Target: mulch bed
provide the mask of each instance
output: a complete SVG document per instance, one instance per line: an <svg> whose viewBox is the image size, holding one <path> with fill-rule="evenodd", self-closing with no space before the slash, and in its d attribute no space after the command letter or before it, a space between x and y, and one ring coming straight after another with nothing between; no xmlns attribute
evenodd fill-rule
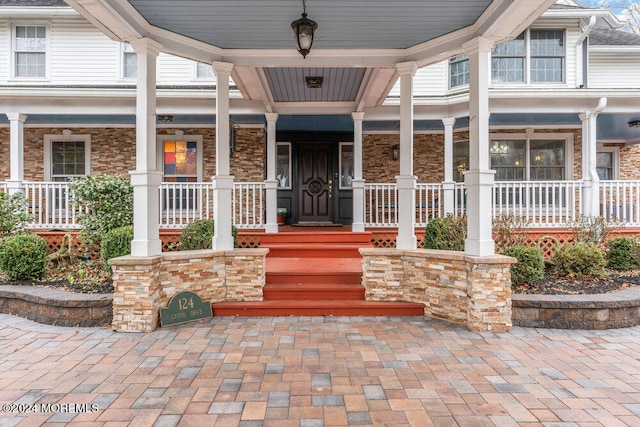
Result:
<svg viewBox="0 0 640 427"><path fill-rule="evenodd" d="M113 293L113 283L111 279L98 282L78 282L70 283L67 279L51 280L19 280L11 281L0 279L0 285L19 285L24 286L47 287L70 292L92 294L106 294Z"/></svg>
<svg viewBox="0 0 640 427"><path fill-rule="evenodd" d="M565 275L561 275L554 273L546 272L544 278L531 284L517 285L512 286L512 292L519 294L541 294L550 295L554 294L565 295L592 294L606 293L629 288L635 286L640 285L640 270L632 270L630 271L609 271L606 276L601 278L591 277L583 277L579 279Z"/></svg>

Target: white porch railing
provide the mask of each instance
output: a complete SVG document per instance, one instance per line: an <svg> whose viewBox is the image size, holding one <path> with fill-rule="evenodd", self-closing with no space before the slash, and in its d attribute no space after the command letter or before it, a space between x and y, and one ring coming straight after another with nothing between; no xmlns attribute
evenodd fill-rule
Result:
<svg viewBox="0 0 640 427"><path fill-rule="evenodd" d="M615 181L599 181L600 215L609 218L616 218L627 225L634 226L640 226L640 181L624 181L619 180Z"/></svg>
<svg viewBox="0 0 640 427"><path fill-rule="evenodd" d="M159 222L161 228L182 228L191 222L196 220L213 218L214 207L213 202L213 189L211 183L201 182L163 182L160 187L160 209Z"/></svg>
<svg viewBox="0 0 640 427"><path fill-rule="evenodd" d="M395 183L365 183L365 227L396 227L398 222L397 210L398 196L397 187Z"/></svg>
<svg viewBox="0 0 640 427"><path fill-rule="evenodd" d="M266 221L265 211L266 195L266 191L264 182L236 182L233 186L233 195L232 199L233 205L232 209L233 223L237 228L264 228Z"/></svg>
<svg viewBox="0 0 640 427"><path fill-rule="evenodd" d="M8 193L8 184L5 182L0 182L0 192Z"/></svg>
<svg viewBox="0 0 640 427"><path fill-rule="evenodd" d="M28 213L32 214L34 221L28 226L31 228L54 228L77 229L81 227L77 222L77 213L84 208L72 205L70 202L68 183L64 182L24 182L23 185L28 205Z"/></svg>
<svg viewBox="0 0 640 427"><path fill-rule="evenodd" d="M581 216L582 181L501 182L494 183L492 202L492 215L513 214L521 217L534 227L561 227ZM163 182L160 188L160 228L180 228L197 219L209 219L214 217L213 186L210 182L177 183ZM76 220L79 207L71 206L68 195L68 182L24 182L23 186L28 203L28 211L34 219L29 228L53 228L76 229L80 227ZM617 218L627 226L640 226L640 181L599 181L600 214L608 218ZM237 228L264 228L266 221L266 190L263 182L237 182L233 184L232 205L232 221ZM396 227L398 223L398 191L395 183L365 183L365 227ZM422 227L435 218L445 216L444 207L445 190L441 183L416 185L416 225ZM466 209L466 189L463 183L456 183L453 192L453 214L463 214ZM8 192L7 182L0 182L0 192Z"/></svg>
<svg viewBox="0 0 640 427"><path fill-rule="evenodd" d="M564 226L569 222L579 219L581 213L580 208L580 202L582 198L582 181L545 181L511 182L498 181L494 183L492 212L494 217L505 214L513 214L523 219L532 226Z"/></svg>

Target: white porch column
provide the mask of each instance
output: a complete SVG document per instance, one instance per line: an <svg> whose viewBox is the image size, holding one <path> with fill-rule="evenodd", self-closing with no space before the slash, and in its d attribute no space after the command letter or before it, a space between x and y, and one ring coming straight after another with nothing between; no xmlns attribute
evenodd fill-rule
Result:
<svg viewBox="0 0 640 427"><path fill-rule="evenodd" d="M352 195L353 209L352 232L364 232L364 191L365 181L363 178L363 139L362 128L364 116L364 112L353 112L352 117L354 124L354 144L353 148L354 156L354 177L352 181Z"/></svg>
<svg viewBox="0 0 640 427"><path fill-rule="evenodd" d="M157 170L156 135L156 62L161 46L150 39L138 39L130 43L137 55L136 126L136 170L130 172L134 195L134 238L131 245L131 255L148 257L162 254L162 244L159 238L159 189L162 179L162 172Z"/></svg>
<svg viewBox="0 0 640 427"><path fill-rule="evenodd" d="M8 119L10 123L10 145L9 149L10 165L10 176L7 183L9 194L13 194L17 192L23 192L24 170L24 125L27 115L19 113L6 113Z"/></svg>
<svg viewBox="0 0 640 427"><path fill-rule="evenodd" d="M417 69L417 64L414 62L398 63L396 67L400 75L400 174L396 177L398 192L397 208L398 212L398 234L396 244L397 249L404 250L409 250L417 248L417 238L415 234L415 215L416 185L417 179L413 174L413 77Z"/></svg>
<svg viewBox="0 0 640 427"><path fill-rule="evenodd" d="M215 228L212 245L214 250L232 250L234 246L232 231L232 204L233 178L230 174L229 119L229 77L234 64L222 62L213 62L213 69L217 77L216 90L216 175L212 178L214 191L214 214Z"/></svg>
<svg viewBox="0 0 640 427"><path fill-rule="evenodd" d="M583 112L579 116L582 122L582 173L583 189L582 193L583 197L581 205L582 215L591 216L596 216L600 215L599 186L599 178L597 174L597 117L606 105L607 98L601 98L597 107L592 111Z"/></svg>
<svg viewBox="0 0 640 427"><path fill-rule="evenodd" d="M455 183L453 179L453 129L456 119L454 118L443 118L442 121L444 125L444 170L443 193L443 209L445 214L454 214L454 199Z"/></svg>
<svg viewBox="0 0 640 427"><path fill-rule="evenodd" d="M494 242L492 238L492 195L495 171L490 170L489 139L489 106L488 87L490 75L490 55L492 43L489 39L477 38L463 46L469 57L469 157L470 168L465 173L465 184L467 188L467 238L465 242L465 253L477 256L486 256L495 254Z"/></svg>
<svg viewBox="0 0 640 427"><path fill-rule="evenodd" d="M265 233L278 233L277 214L277 192L278 182L276 179L277 156L276 137L276 124L278 117L278 113L266 113L265 115L267 122L267 145L266 149L267 163L267 179L265 180L266 196L266 218Z"/></svg>

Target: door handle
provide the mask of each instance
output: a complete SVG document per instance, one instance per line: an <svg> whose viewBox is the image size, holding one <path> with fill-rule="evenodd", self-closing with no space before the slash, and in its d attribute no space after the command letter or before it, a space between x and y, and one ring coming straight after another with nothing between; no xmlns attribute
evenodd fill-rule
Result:
<svg viewBox="0 0 640 427"><path fill-rule="evenodd" d="M332 187L333 181L334 180L329 179L328 181L328 185L329 199L333 198L332 197L332 191L333 185Z"/></svg>

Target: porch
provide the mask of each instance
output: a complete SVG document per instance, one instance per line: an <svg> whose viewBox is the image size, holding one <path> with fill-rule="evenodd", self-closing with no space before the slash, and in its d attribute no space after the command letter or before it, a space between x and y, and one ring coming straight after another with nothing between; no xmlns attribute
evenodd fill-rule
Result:
<svg viewBox="0 0 640 427"><path fill-rule="evenodd" d="M640 180L597 181L595 191L582 181L495 181L492 187L491 211L492 217L511 214L523 219L530 228L562 228L586 214L599 215L618 220L623 227L640 227ZM214 199L214 184L210 182L181 183L164 182L158 187L159 205L159 229L180 229L197 219L213 219L215 210ZM68 182L23 182L23 190L28 202L28 213L34 217L28 228L40 230L49 229L77 230L81 227L77 220L77 213L85 207L70 204ZM466 213L467 188L464 183L416 183L415 227L424 227L431 220L450 214L457 215ZM234 182L232 192L232 222L238 229L266 230L266 202L268 190L265 182ZM398 224L398 187L396 183L365 183L363 203L361 207L366 229L396 228ZM597 194L597 212L589 212L585 191ZM7 182L0 182L0 191L8 192Z"/></svg>

